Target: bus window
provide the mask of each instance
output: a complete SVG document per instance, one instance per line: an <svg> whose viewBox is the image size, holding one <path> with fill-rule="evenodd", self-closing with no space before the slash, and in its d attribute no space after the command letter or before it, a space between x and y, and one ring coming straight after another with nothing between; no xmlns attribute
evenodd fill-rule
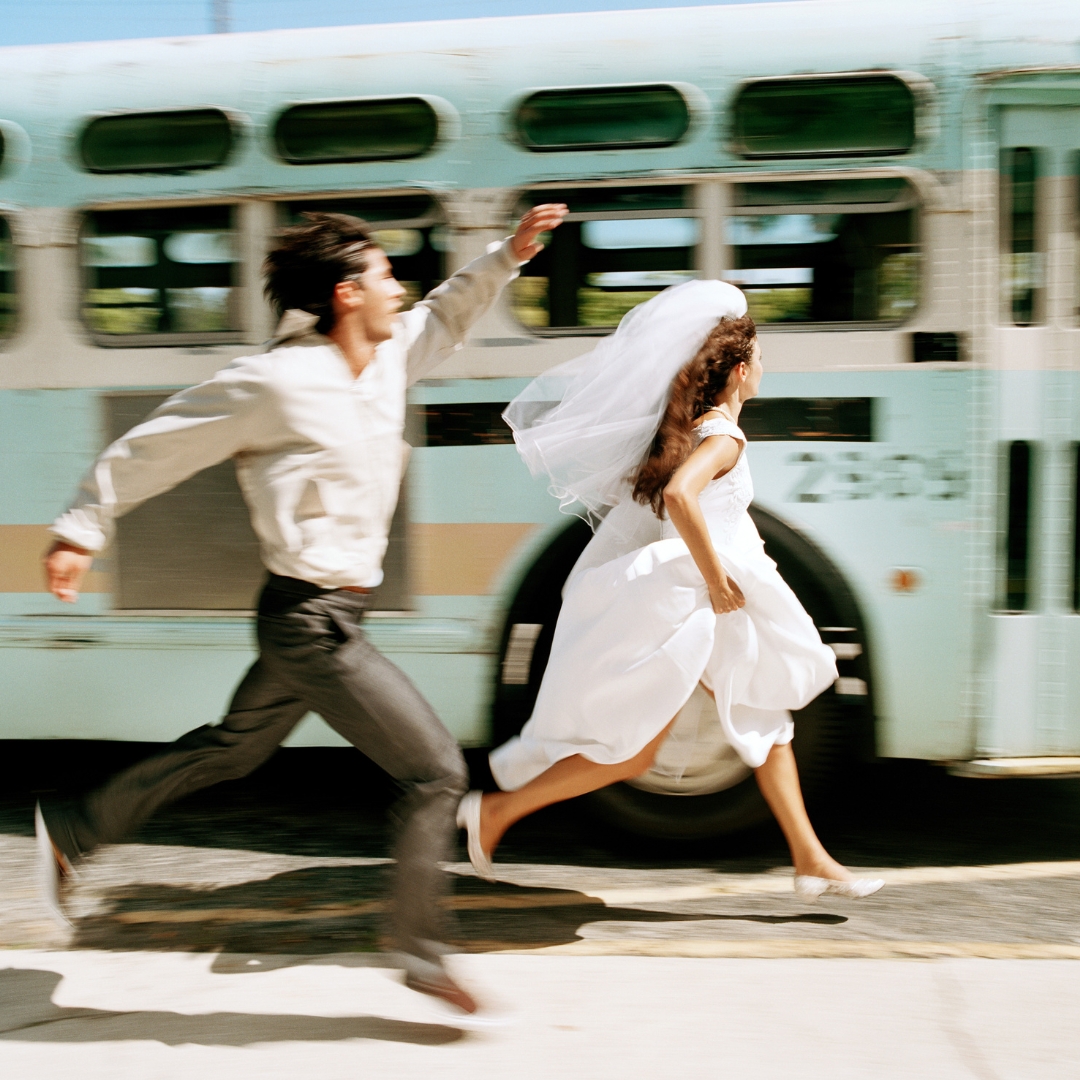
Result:
<svg viewBox="0 0 1080 1080"><path fill-rule="evenodd" d="M917 199L915 191L903 178L746 183L734 185L732 213L725 224L726 242L732 248L734 267L723 275L745 291L753 318L760 323L896 323L910 316L918 303L920 258L917 236Z"/></svg>
<svg viewBox="0 0 1080 1080"><path fill-rule="evenodd" d="M1029 568L1032 472L1031 447L1028 442L1017 441L1009 444L1007 459L1005 530L1004 537L1005 572L1004 593L1004 609L1010 611L1022 611L1028 608L1030 595Z"/></svg>
<svg viewBox="0 0 1080 1080"><path fill-rule="evenodd" d="M1018 326L1033 325L1041 320L1042 265L1043 257L1038 235L1037 207L1038 163L1037 151L1030 148L1013 148L1002 151L1002 167L1003 283L1011 322Z"/></svg>
<svg viewBox="0 0 1080 1080"><path fill-rule="evenodd" d="M5 219L0 216L0 339L7 336L14 330L15 312L14 253L9 225Z"/></svg>
<svg viewBox="0 0 1080 1080"><path fill-rule="evenodd" d="M301 104L288 109L275 121L274 140L278 155L285 161L295 165L404 159L420 156L434 148L439 134L439 118L431 104L418 96Z"/></svg>
<svg viewBox="0 0 1080 1080"><path fill-rule="evenodd" d="M1073 494L1074 498L1073 511L1072 583L1072 606L1075 611L1080 612L1080 443L1074 443L1073 448Z"/></svg>
<svg viewBox="0 0 1080 1080"><path fill-rule="evenodd" d="M770 78L750 81L740 89L732 105L733 150L745 157L757 159L904 154L914 147L916 136L916 100L912 89L900 77L884 73L850 75Z"/></svg>
<svg viewBox="0 0 1080 1080"><path fill-rule="evenodd" d="M695 251L700 235L699 222L690 203L690 189L683 186L639 187L530 191L519 209L545 202L565 202L570 210L565 223L548 236L545 250L524 267L511 289L515 315L523 324L541 334L607 333L615 327L626 312L671 285L696 277Z"/></svg>
<svg viewBox="0 0 1080 1080"><path fill-rule="evenodd" d="M449 240L441 208L428 194L417 194L294 201L282 205L283 224L294 224L302 221L303 212L343 213L362 218L372 226L373 236L387 254L397 278L407 289L402 310L407 310L445 278L444 262Z"/></svg>
<svg viewBox="0 0 1080 1080"><path fill-rule="evenodd" d="M85 269L84 319L101 340L133 345L142 336L147 344L166 344L177 341L235 340L240 329L236 301L237 261L233 206L204 206L194 207L89 212L81 240L82 263Z"/></svg>
<svg viewBox="0 0 1080 1080"><path fill-rule="evenodd" d="M517 108L514 123L516 134L522 145L534 152L575 151L601 149L661 147L673 145L683 138L690 126L690 110L682 93L674 86L660 84L639 86L589 87L538 91L527 98Z"/></svg>
<svg viewBox="0 0 1080 1080"><path fill-rule="evenodd" d="M1073 155L1073 175L1072 179L1073 193L1072 197L1073 213L1074 255L1074 318L1080 324L1080 152Z"/></svg>
<svg viewBox="0 0 1080 1080"><path fill-rule="evenodd" d="M226 114L218 109L196 109L121 114L94 119L87 124L79 140L79 152L85 170L94 173L173 173L214 168L226 164L235 140L233 126Z"/></svg>

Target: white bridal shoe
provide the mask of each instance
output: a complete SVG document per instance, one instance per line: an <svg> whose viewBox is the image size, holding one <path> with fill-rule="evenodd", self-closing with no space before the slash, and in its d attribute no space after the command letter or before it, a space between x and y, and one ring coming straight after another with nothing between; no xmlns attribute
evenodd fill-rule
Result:
<svg viewBox="0 0 1080 1080"><path fill-rule="evenodd" d="M471 790L460 801L457 812L457 826L467 831L467 849L470 862L480 878L489 881L496 881L493 863L484 853L480 841L480 816L483 793L478 790Z"/></svg>
<svg viewBox="0 0 1080 1080"><path fill-rule="evenodd" d="M807 875L796 875L794 881L794 889L797 896L803 900L813 901L826 894L850 898L865 898L879 891L886 883L881 879L858 879L850 881L843 881Z"/></svg>

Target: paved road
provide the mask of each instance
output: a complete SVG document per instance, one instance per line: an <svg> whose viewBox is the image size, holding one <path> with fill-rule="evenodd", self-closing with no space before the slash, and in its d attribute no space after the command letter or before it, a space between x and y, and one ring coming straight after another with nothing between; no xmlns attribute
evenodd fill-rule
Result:
<svg viewBox="0 0 1080 1080"><path fill-rule="evenodd" d="M500 1009L518 1013L516 1025L484 1036L463 1034L426 1001L403 989L378 952L387 851L383 823L389 790L349 752L290 751L252 780L208 792L160 816L133 842L103 851L86 868L74 901L75 931L65 936L44 920L34 894L30 807L42 788L90 782L117 764L116 753L81 749L52 758L8 756L0 804L0 1076L77 1076L351 1076L378 1068L378 1075L629 1077L662 1075L775 1077L1079 1078L1080 955L1080 782L959 781L927 766L897 763L862 774L818 820L830 848L850 865L881 872L889 887L873 900L804 904L793 896L783 846L773 829L733 841L679 849L621 837L592 823L579 805L552 809L517 828L500 851L501 882L480 883L463 863L453 864L458 972Z"/></svg>

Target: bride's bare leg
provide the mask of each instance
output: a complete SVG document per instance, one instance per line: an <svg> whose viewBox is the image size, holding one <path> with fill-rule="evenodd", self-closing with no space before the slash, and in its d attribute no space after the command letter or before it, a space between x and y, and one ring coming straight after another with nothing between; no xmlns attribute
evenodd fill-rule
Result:
<svg viewBox="0 0 1080 1080"><path fill-rule="evenodd" d="M853 876L830 856L819 840L808 817L802 796L795 758L790 744L774 745L764 764L755 771L757 782L789 845L796 874L814 876L838 880L851 880Z"/></svg>
<svg viewBox="0 0 1080 1080"><path fill-rule="evenodd" d="M581 755L575 755L561 760L517 791L488 793L483 796L481 808L481 845L489 857L506 831L516 822L542 808L642 774L650 768L658 750L672 724L673 720L634 757L626 761L608 765L597 764Z"/></svg>

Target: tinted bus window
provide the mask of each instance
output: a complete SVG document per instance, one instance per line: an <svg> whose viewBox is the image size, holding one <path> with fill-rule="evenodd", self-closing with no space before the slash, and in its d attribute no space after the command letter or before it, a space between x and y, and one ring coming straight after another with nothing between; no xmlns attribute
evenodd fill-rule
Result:
<svg viewBox="0 0 1080 1080"><path fill-rule="evenodd" d="M667 287L698 276L693 268L700 229L685 186L575 189L564 191L538 191L527 194L527 205L556 201L566 202L571 211L563 225L548 236L545 250L524 267L512 287L513 310L521 322L540 333L607 332L615 327L625 313Z"/></svg>
<svg viewBox="0 0 1080 1080"><path fill-rule="evenodd" d="M1011 320L1016 325L1031 325L1041 320L1042 265L1043 256L1037 230L1037 191L1039 176L1037 151L1029 148L1015 148L1002 151L1002 206L1004 287Z"/></svg>
<svg viewBox="0 0 1080 1080"><path fill-rule="evenodd" d="M902 79L891 75L762 79L740 88L733 105L733 139L735 151L748 158L785 158L903 154L913 149L916 131L916 103L912 90Z"/></svg>
<svg viewBox="0 0 1080 1080"><path fill-rule="evenodd" d="M362 218L371 225L374 238L388 256L397 278L407 290L402 309L407 310L445 278L444 263L449 240L441 209L431 197L425 194L295 201L283 205L284 220L288 223L300 222L304 212L343 213Z"/></svg>
<svg viewBox="0 0 1080 1080"><path fill-rule="evenodd" d="M1008 446L1006 469L1006 507L1004 541L1005 571L1004 594L1004 609L1011 611L1022 611L1028 608L1030 595L1029 562L1031 531L1032 457L1030 443L1017 440Z"/></svg>
<svg viewBox="0 0 1080 1080"><path fill-rule="evenodd" d="M1072 200L1072 221L1074 237L1074 282L1073 313L1077 323L1080 324L1080 153L1073 155Z"/></svg>
<svg viewBox="0 0 1080 1080"><path fill-rule="evenodd" d="M917 239L916 194L903 178L878 179L736 184L732 212L725 225L726 241L732 248L734 268L724 276L745 290L754 320L763 323L897 323L912 314L918 302L920 257Z"/></svg>
<svg viewBox="0 0 1080 1080"><path fill-rule="evenodd" d="M84 296L84 318L96 333L119 339L143 335L185 335L213 341L216 335L240 330L236 301L237 261L232 206L211 206L158 209L105 211L88 214L80 246L87 284Z"/></svg>
<svg viewBox="0 0 1080 1080"><path fill-rule="evenodd" d="M275 141L278 153L283 160L295 164L307 164L402 159L420 156L433 148L438 136L438 117L432 105L419 97L346 101L297 105L285 111L275 125Z"/></svg>
<svg viewBox="0 0 1080 1080"><path fill-rule="evenodd" d="M14 328L15 314L15 278L14 252L9 225L5 219L0 218L0 337L8 336Z"/></svg>
<svg viewBox="0 0 1080 1080"><path fill-rule="evenodd" d="M233 144L233 131L228 117L218 109L201 109L122 114L98 118L87 124L80 139L79 150L85 169L97 173L149 172L174 172L212 168L225 164Z"/></svg>
<svg viewBox="0 0 1080 1080"><path fill-rule="evenodd" d="M662 147L676 143L686 134L690 123L690 112L686 101L676 88L667 84L635 87L594 87L540 91L526 98L518 108L515 117L515 129L521 144L536 152L600 149Z"/></svg>
<svg viewBox="0 0 1080 1080"><path fill-rule="evenodd" d="M1080 443L1073 443L1073 518L1072 573L1072 605L1074 610L1080 612Z"/></svg>

